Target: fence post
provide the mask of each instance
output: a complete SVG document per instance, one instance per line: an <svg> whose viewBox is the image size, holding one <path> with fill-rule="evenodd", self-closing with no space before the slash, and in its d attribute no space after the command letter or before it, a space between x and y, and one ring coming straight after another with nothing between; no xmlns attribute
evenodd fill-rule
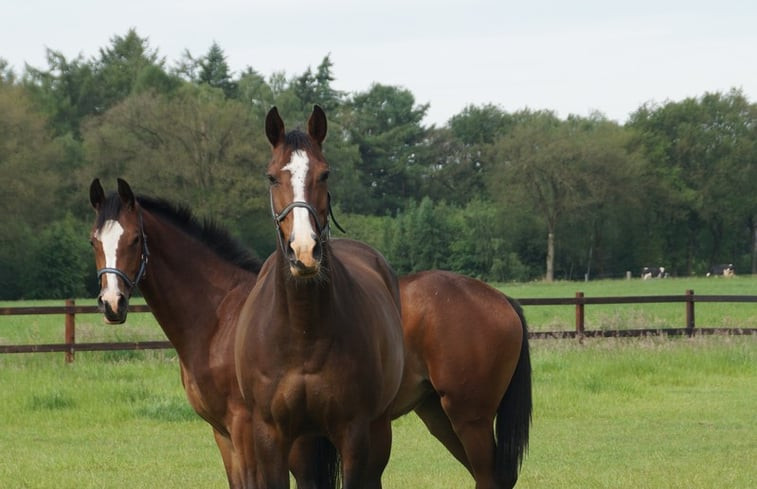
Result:
<svg viewBox="0 0 757 489"><path fill-rule="evenodd" d="M581 339L584 337L585 327L584 321L585 317L584 302L584 292L576 292L575 296L576 298L576 307L575 314L576 320L575 324L577 337Z"/></svg>
<svg viewBox="0 0 757 489"><path fill-rule="evenodd" d="M75 313L74 311L75 303L74 299L66 299L65 304L66 308L65 319L65 337L64 341L67 345L67 349L65 353L65 363L71 363L74 361L75 327Z"/></svg>
<svg viewBox="0 0 757 489"><path fill-rule="evenodd" d="M691 336L694 334L695 322L695 310L694 291L689 288L686 292L686 332L687 336Z"/></svg>

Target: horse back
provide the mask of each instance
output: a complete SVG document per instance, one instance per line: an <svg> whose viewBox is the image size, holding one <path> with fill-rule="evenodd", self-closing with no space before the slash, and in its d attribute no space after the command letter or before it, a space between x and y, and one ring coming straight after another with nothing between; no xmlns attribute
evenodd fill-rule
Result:
<svg viewBox="0 0 757 489"><path fill-rule="evenodd" d="M437 392L452 389L452 385L458 383L460 372L468 372L471 377L486 378L496 372L498 376L488 379L490 389L504 391L517 364L523 339L523 326L517 312L505 295L482 281L450 272L432 270L400 277L400 286L405 347L407 351L406 363L409 369L428 369L419 375L428 375ZM513 364L501 369L495 363L504 361Z"/></svg>

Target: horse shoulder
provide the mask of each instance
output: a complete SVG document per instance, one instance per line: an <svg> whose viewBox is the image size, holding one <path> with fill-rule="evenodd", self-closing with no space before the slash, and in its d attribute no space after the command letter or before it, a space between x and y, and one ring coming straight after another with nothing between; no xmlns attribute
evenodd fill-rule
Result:
<svg viewBox="0 0 757 489"><path fill-rule="evenodd" d="M388 290L392 297L393 302L400 308L399 289L399 280L396 274L384 256L377 250L362 242L348 239L340 239L332 241L332 256L342 264L347 273L351 274L353 280L364 281L370 285L380 284Z"/></svg>

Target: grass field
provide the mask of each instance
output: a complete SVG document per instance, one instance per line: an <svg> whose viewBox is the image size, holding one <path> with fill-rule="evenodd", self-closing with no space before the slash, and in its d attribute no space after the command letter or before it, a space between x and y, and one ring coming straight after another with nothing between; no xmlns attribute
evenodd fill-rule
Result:
<svg viewBox="0 0 757 489"><path fill-rule="evenodd" d="M532 343L534 378L534 417L530 449L524 464L519 488L656 488L709 489L714 487L745 489L757 487L757 411L757 340L753 337L702 337L687 339L586 340L582 346L574 341L541 340ZM177 360L172 352L135 352L126 360L114 353L79 353L75 364L65 365L58 354L0 356L0 488L224 488L223 470L208 426L188 408L179 380ZM384 476L385 488L472 488L470 477L436 442L412 413L395 422L392 458Z"/></svg>
<svg viewBox="0 0 757 489"><path fill-rule="evenodd" d="M756 337L698 337L694 338L588 339L581 344L571 340L533 340L534 412L531 443L517 488L723 488L746 489L757 487L757 345ZM178 362L173 351L146 352L79 352L74 364L64 365L63 354L0 354L0 488L222 488L227 485L209 427L188 407L180 382ZM384 477L384 488L473 488L470 477L427 432L413 414L395 421L392 457ZM757 294L757 280L740 277L730 280L674 280L505 285L500 288L514 297L572 297L577 289L589 296L678 294L689 288L703 294ZM150 314L136 314L123 327L104 326L98 316L77 316L77 341L163 339ZM0 343L61 341L62 318L55 316L0 317ZM754 328L757 304L704 304L696 310L698 319L711 307L724 307L711 315L715 327L725 320ZM573 313L571 306L529 307L525 309L532 328L550 328L561 321L560 309L566 309L568 328L572 327ZM671 304L672 311L631 312L631 316L663 322L683 317L682 304ZM596 311L597 318L613 317L613 311ZM593 312L587 307L587 322Z"/></svg>
<svg viewBox="0 0 757 489"><path fill-rule="evenodd" d="M542 282L495 284L499 290L514 298L574 298L577 291L584 292L586 297L675 295L683 295L689 289L700 295L757 295L757 276L738 276L731 278L676 278L649 280L603 280L584 282L573 282L559 281L551 283ZM663 303L658 304L588 305L585 310L585 327L589 330L639 328L685 328L685 305L681 303ZM757 327L757 303L701 303L695 305L696 327L735 327L752 328ZM524 310L532 331L554 331L573 330L575 326L575 308L571 306L525 306Z"/></svg>

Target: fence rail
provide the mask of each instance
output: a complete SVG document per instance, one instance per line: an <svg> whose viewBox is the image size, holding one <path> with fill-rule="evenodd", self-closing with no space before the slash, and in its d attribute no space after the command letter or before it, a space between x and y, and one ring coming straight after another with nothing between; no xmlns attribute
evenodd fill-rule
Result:
<svg viewBox="0 0 757 489"><path fill-rule="evenodd" d="M722 334L741 335L757 335L757 328L695 328L695 304L720 302L757 303L757 295L695 295L693 290L687 290L684 295L595 297L585 297L583 292L577 292L575 297L559 298L529 298L517 299L522 306L562 306L571 305L575 307L575 331L538 331L529 333L529 337L534 339L551 338L620 337L657 336L661 335L682 336ZM77 306L73 299L68 299L63 306L15 307L0 307L0 316L17 315L64 315L64 343L23 345L0 345L0 353L27 353L64 352L67 364L74 361L76 351L102 351L163 349L174 348L169 341L76 343L75 338L75 318L77 314L90 314L101 313L96 306ZM585 310L587 305L646 304L652 303L685 303L685 326L681 328L655 328L608 330L585 330ZM148 305L129 305L129 312L151 312Z"/></svg>

